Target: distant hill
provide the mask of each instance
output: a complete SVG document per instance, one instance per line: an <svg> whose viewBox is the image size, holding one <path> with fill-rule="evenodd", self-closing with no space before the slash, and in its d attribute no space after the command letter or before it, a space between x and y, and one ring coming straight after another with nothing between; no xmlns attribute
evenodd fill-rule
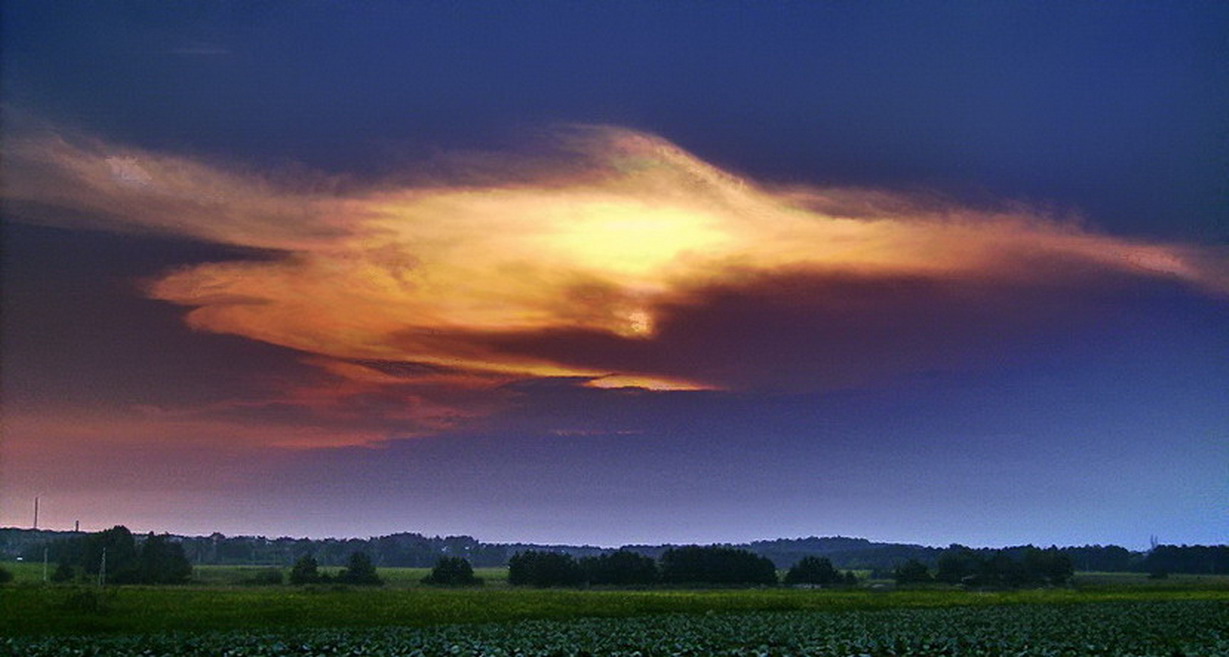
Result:
<svg viewBox="0 0 1229 657"><path fill-rule="evenodd" d="M313 555L323 565L343 565L351 552L364 551L380 566L430 567L441 556L463 556L476 566L502 566L517 552L533 550L567 553L577 558L611 552L612 548L584 545L517 543L485 543L468 536L429 537L418 533L401 533L365 539L345 539L269 538L261 536L227 536L216 533L209 536L171 536L183 545L190 560L196 564L254 564L289 565L302 555ZM755 552L770 559L780 568L787 568L807 556L825 556L840 568L889 568L912 557L932 564L941 550L925 546L872 542L866 539L836 536L769 540L728 546ZM78 536L82 533L10 528L0 528L0 559L41 559L41 548L51 541ZM655 558L676 545L629 545L622 548Z"/></svg>
<svg viewBox="0 0 1229 657"><path fill-rule="evenodd" d="M565 553L577 558L611 552L615 548L551 544L515 543L486 543L469 536L432 536L408 532L364 539L319 539L253 536L226 536L217 532L208 536L171 536L171 540L181 543L192 564L248 564L288 566L300 557L311 555L323 566L343 566L353 552L366 552L379 567L431 567L441 556L462 556L476 567L503 567L515 553L531 550ZM807 556L827 557L836 568L871 570L884 574L911 558L933 567L944 548L909 544L873 542L860 537L814 537L766 540L725 546L751 551L772 560L777 567L785 570ZM1165 570L1169 572L1229 573L1229 546L1160 546L1149 552L1132 552L1120 547L1095 545L1063 548L1080 570L1123 571ZM80 532L0 528L0 560L42 560L43 548L51 542L84 535ZM621 547L656 559L676 544L630 545Z"/></svg>

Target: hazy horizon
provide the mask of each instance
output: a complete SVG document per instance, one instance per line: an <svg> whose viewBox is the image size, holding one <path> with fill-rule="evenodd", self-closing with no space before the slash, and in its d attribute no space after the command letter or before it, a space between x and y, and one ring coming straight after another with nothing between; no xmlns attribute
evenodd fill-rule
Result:
<svg viewBox="0 0 1229 657"><path fill-rule="evenodd" d="M763 537L742 540L682 541L638 541L602 544L589 542L573 542L549 540L530 540L489 538L471 532L449 533L445 534L409 529L359 535L292 535L261 532L223 532L219 531L189 532L165 530L154 528L139 528L119 523L137 536L151 534L190 537L207 537L217 532L229 538L262 538L272 540L286 539L322 541L327 540L365 540L400 534L415 534L429 538L468 537L485 544L520 544L586 547L613 550L628 546L697 545L745 545L759 542L843 539L867 541L872 544L908 545L943 549L955 544L976 549L987 548L1007 548L1028 545L1044 548L1052 545L1033 542L1006 544L981 544L955 541L939 544L900 539L890 539L832 534ZM1184 545L1166 541L1161 537L1150 536L1142 545L1117 544L1101 541L1091 541L1056 545L1061 548L1099 545L1103 546L1116 545L1134 552L1146 552L1152 547L1151 539L1156 538L1156 545ZM73 528L66 529L47 527L0 526L0 529L28 531L73 532ZM110 529L116 525L104 527L88 528L83 526L79 531L83 533L93 533ZM1209 545L1224 545L1223 541Z"/></svg>

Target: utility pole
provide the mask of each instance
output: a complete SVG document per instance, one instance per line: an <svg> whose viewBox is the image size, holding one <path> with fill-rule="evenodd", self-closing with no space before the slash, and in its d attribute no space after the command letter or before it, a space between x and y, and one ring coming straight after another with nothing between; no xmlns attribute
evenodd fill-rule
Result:
<svg viewBox="0 0 1229 657"><path fill-rule="evenodd" d="M101 588L105 585L106 571L106 554L107 548L104 546L102 551L99 575L99 587Z"/></svg>
<svg viewBox="0 0 1229 657"><path fill-rule="evenodd" d="M43 573L42 581L47 584L48 578L48 547L44 545L43 564Z"/></svg>
<svg viewBox="0 0 1229 657"><path fill-rule="evenodd" d="M37 495L34 499L34 508L33 527L34 531L38 529L39 502L39 498Z"/></svg>

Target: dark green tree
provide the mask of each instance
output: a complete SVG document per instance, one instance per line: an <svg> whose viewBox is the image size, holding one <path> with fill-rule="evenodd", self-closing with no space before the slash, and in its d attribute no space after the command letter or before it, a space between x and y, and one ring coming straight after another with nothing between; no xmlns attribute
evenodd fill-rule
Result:
<svg viewBox="0 0 1229 657"><path fill-rule="evenodd" d="M441 557L436 563L429 575L421 580L426 584L452 586L467 586L480 585L484 582L475 576L471 565L467 560L461 557Z"/></svg>
<svg viewBox="0 0 1229 657"><path fill-rule="evenodd" d="M652 558L627 550L620 550L615 552L603 554L596 557L585 557L578 562L587 582L594 585L635 586L652 584L658 582L659 574L656 562Z"/></svg>
<svg viewBox="0 0 1229 657"><path fill-rule="evenodd" d="M336 579L340 582L356 585L383 585L383 580L377 575L375 567L370 558L365 552L356 552L351 554L346 567Z"/></svg>
<svg viewBox="0 0 1229 657"><path fill-rule="evenodd" d="M928 583L934 580L927 566L916 559L909 559L903 564L895 568L893 572L893 577L898 585L903 585L919 583Z"/></svg>
<svg viewBox="0 0 1229 657"><path fill-rule="evenodd" d="M1070 555L1057 547L1052 546L1043 550L1029 547L1024 554L1023 565L1030 582L1043 583L1055 586L1061 586L1067 583L1074 575L1074 565Z"/></svg>
<svg viewBox="0 0 1229 657"><path fill-rule="evenodd" d="M686 546L667 550L662 556L660 564L661 582L677 584L760 585L774 585L778 583L775 566L770 560L745 550L719 546Z"/></svg>
<svg viewBox="0 0 1229 657"><path fill-rule="evenodd" d="M107 583L126 584L139 582L138 563L138 555L134 535L125 527L121 525L101 532L90 534L83 538L84 544L80 553L82 560L80 564L88 575L99 575L105 566L105 579Z"/></svg>
<svg viewBox="0 0 1229 657"><path fill-rule="evenodd" d="M136 581L141 583L158 584L184 583L191 576L192 568L185 555L181 545L169 541L166 536L156 536L151 531L140 548L136 565Z"/></svg>
<svg viewBox="0 0 1229 657"><path fill-rule="evenodd" d="M509 581L510 585L543 587L578 586L584 582L583 572L571 555L566 554L531 550L515 554L509 561Z"/></svg>
<svg viewBox="0 0 1229 657"><path fill-rule="evenodd" d="M806 584L826 586L845 583L844 576L835 569L828 558L824 557L809 556L802 559L789 569L784 579L785 585L793 585Z"/></svg>
<svg viewBox="0 0 1229 657"><path fill-rule="evenodd" d="M982 559L970 548L958 544L954 544L939 555L937 572L935 576L936 580L949 583L960 583L967 578L976 578L982 571Z"/></svg>
<svg viewBox="0 0 1229 657"><path fill-rule="evenodd" d="M289 583L297 585L316 583L321 581L321 575L319 571L318 564L314 557L310 556L302 556L292 566L289 576Z"/></svg>
<svg viewBox="0 0 1229 657"><path fill-rule="evenodd" d="M1025 570L1022 563L1015 560L1004 550L995 550L990 553L989 558L982 561L980 570L977 576L966 583L973 585L999 587L1019 587L1031 583L1029 575Z"/></svg>

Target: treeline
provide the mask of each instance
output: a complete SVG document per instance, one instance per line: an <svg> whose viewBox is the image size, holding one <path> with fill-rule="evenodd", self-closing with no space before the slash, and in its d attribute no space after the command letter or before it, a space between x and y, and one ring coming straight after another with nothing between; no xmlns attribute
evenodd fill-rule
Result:
<svg viewBox="0 0 1229 657"><path fill-rule="evenodd" d="M515 554L509 561L509 583L514 586L555 587L600 586L644 586L663 585L686 586L774 586L779 583L776 567L770 559L745 550L720 546L684 546L665 550L659 560L630 550L620 550L610 553L576 559L566 553L532 550ZM790 569L783 580L787 585L844 586L856 584L857 579L853 572L838 572L826 558L806 557Z"/></svg>
<svg viewBox="0 0 1229 657"><path fill-rule="evenodd" d="M498 567L506 565L510 553L507 546L480 542L469 536L428 537L418 533L402 533L364 539L316 539L283 537L273 539L249 536L225 536L219 532L208 536L167 536L169 540L179 545L192 565L247 565L290 566L303 557L313 557L321 567L345 567L352 554L361 553L369 555L375 565L381 567L432 567L441 556L459 556L479 567ZM42 560L44 548L64 538L86 536L78 532L55 532L9 529L0 529L0 559L19 556L27 560Z"/></svg>
<svg viewBox="0 0 1229 657"><path fill-rule="evenodd" d="M351 554L344 569L335 575L330 575L319 570L319 564L313 556L305 556L296 561L290 571L289 577L290 583L295 585L335 583L368 586L377 586L383 584L383 580L377 575L376 569L369 556L362 552L356 552Z"/></svg>
<svg viewBox="0 0 1229 657"><path fill-rule="evenodd" d="M995 550L989 549L977 550L954 544L939 555L934 573L926 564L912 558L893 570L893 577L898 584L915 584L938 582L975 587L1011 588L1034 586L1060 586L1069 582L1075 571L1071 557L1058 548L1041 549L1031 546Z"/></svg>
<svg viewBox="0 0 1229 657"><path fill-rule="evenodd" d="M57 540L47 545L46 554L48 561L58 564L50 580L58 582L69 582L89 579L103 583L126 584L173 584L186 582L192 574L192 566L185 556L181 545L166 535L155 535L151 533L139 540L126 527L117 526L109 530Z"/></svg>
<svg viewBox="0 0 1229 657"><path fill-rule="evenodd" d="M345 566L352 553L366 553L377 567L431 567L442 557L459 557L476 567L499 567L508 565L512 556L529 550L566 554L577 560L612 553L613 549L589 546L484 543L468 536L429 537L416 533L402 533L364 539L320 539L213 535L195 537L167 536L166 541L180 545L186 558L194 565L264 565L286 567L309 555L323 567ZM788 569L807 557L824 557L839 569L871 570L877 577L891 577L895 568L913 559L935 571L940 555L948 549L916 545L872 542L866 539L839 537L781 539L723 546L747 551L770 560L779 569ZM1076 570L1087 571L1210 574L1229 574L1229 546L1159 546L1148 552L1134 552L1118 546L1088 545L1058 549L1070 558ZM42 560L44 547L58 539L85 536L81 533L26 530L0 528L0 560L21 556L28 560ZM682 547L673 545L630 545L619 549L658 560L667 552ZM1001 548L1014 558L1027 546Z"/></svg>
<svg viewBox="0 0 1229 657"><path fill-rule="evenodd" d="M1073 570L1084 571L1148 573L1155 576L1170 574L1229 574L1229 545L1189 546L1159 545L1146 552L1132 552L1118 546L1091 545L1077 547L1049 548L1043 551L1049 555L1061 556L1064 562L1069 562ZM975 558L983 562L1007 559L1018 563L1037 558L1038 548L1030 545L1004 548L970 548L956 543L944 549L934 549L922 557L911 557L903 563L918 562L937 572L954 572L951 563L955 555L963 555L963 563L969 563ZM895 567L890 571L876 568L873 572L875 576L886 576L896 571Z"/></svg>

